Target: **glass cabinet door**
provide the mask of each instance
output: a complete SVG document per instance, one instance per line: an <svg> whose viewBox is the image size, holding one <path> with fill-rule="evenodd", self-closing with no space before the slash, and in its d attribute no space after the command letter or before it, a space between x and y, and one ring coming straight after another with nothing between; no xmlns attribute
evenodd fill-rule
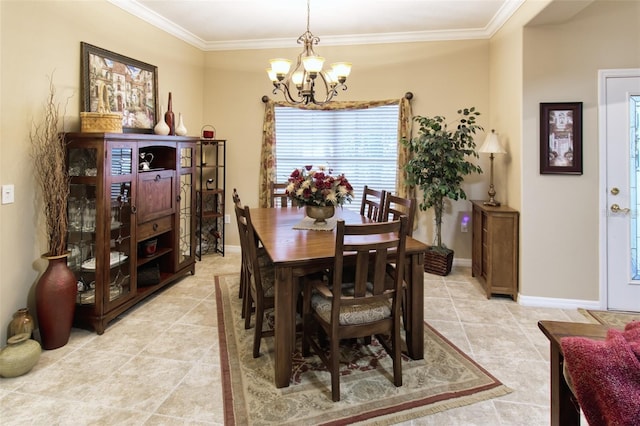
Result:
<svg viewBox="0 0 640 426"><path fill-rule="evenodd" d="M106 231L108 238L108 253L105 253L105 263L106 267L104 300L106 304L116 304L133 294L131 277L135 261L134 243L132 237L133 224L132 217L132 210L133 196L132 192L133 172L135 171L134 152L133 146L125 144L126 145L109 145L108 150L108 163L109 167L106 192L105 196L109 212L108 224ZM105 289L108 282L108 291Z"/></svg>
<svg viewBox="0 0 640 426"><path fill-rule="evenodd" d="M109 193L109 206L110 210L109 233L108 275L109 289L103 296L109 303L117 299L123 298L131 293L132 249L132 242L131 233L132 229L131 196L131 180L122 182L111 183Z"/></svg>
<svg viewBox="0 0 640 426"><path fill-rule="evenodd" d="M178 265L194 260L194 210L195 201L192 196L194 188L194 159L195 147L192 145L181 145L179 151L179 177L179 238Z"/></svg>
<svg viewBox="0 0 640 426"><path fill-rule="evenodd" d="M77 303L82 304L95 304L96 270L96 232L97 218L96 199L97 189L95 184L72 184L70 186L70 194L68 204L68 249L70 253L67 259L68 265L76 276L78 288Z"/></svg>

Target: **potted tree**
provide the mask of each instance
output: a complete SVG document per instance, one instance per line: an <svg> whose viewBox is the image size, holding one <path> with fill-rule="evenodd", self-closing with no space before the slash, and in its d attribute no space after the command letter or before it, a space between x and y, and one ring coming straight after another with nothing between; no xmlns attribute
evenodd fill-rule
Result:
<svg viewBox="0 0 640 426"><path fill-rule="evenodd" d="M426 117L416 115L413 119L420 126L417 135L409 140L403 138L402 143L409 148L410 158L404 167L409 185L419 188L422 192L422 200L419 206L423 211L433 207L435 215L435 242L426 253L425 264L425 271L444 276L450 274L453 258L453 250L447 248L442 241L442 224L445 198L454 200L466 199L466 194L462 188L464 176L475 172L482 173L481 167L468 160L470 156L478 158L473 137L478 130L484 129L476 123L476 117L481 114L473 107L458 110L458 119L452 123L446 123L446 118L442 116Z"/></svg>

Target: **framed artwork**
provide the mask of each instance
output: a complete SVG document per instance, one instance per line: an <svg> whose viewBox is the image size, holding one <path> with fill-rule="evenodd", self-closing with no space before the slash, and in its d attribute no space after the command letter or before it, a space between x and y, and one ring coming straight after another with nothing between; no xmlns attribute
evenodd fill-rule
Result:
<svg viewBox="0 0 640 426"><path fill-rule="evenodd" d="M582 102L569 102L567 103L540 103L540 174L567 174L582 175Z"/></svg>
<svg viewBox="0 0 640 426"><path fill-rule="evenodd" d="M157 67L137 60L120 55L81 41L81 88L83 99L82 111L100 113L111 112L122 113L122 127L124 133L153 133L153 129L157 121L158 107L158 99L157 94L158 88Z"/></svg>

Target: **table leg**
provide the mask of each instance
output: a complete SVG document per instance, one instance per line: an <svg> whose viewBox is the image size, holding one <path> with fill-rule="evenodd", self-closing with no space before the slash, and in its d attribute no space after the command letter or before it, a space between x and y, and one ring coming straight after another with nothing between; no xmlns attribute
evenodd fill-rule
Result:
<svg viewBox="0 0 640 426"><path fill-rule="evenodd" d="M292 353L293 347L292 343L295 336L295 310L293 307L295 303L292 268L276 267L275 303L275 330L274 334L275 354L275 384L277 388L289 387L292 365Z"/></svg>
<svg viewBox="0 0 640 426"><path fill-rule="evenodd" d="M408 262L409 274L409 278L408 283L410 287L408 293L408 300L406 301L409 306L410 318L409 317L410 326L406 336L406 342L409 356L413 359L424 359L424 285L423 281L424 271L424 253L419 253L410 255L410 262Z"/></svg>
<svg viewBox="0 0 640 426"><path fill-rule="evenodd" d="M564 378L563 371L563 357L558 344L551 342L550 362L551 378L551 426L571 426L580 424L580 413L574 404L572 393Z"/></svg>

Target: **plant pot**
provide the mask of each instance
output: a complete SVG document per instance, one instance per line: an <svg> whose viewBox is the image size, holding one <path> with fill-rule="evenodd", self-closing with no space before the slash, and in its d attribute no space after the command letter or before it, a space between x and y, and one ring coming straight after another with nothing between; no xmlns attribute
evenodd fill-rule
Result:
<svg viewBox="0 0 640 426"><path fill-rule="evenodd" d="M451 272L454 255L454 251L449 249L438 249L431 247L425 252L424 271L426 272L442 276L446 276Z"/></svg>
<svg viewBox="0 0 640 426"><path fill-rule="evenodd" d="M34 329L34 320L32 316L29 312L27 308L21 308L15 313L14 313L12 321L9 324L9 329L7 337L11 337L19 334L26 333L30 338Z"/></svg>
<svg viewBox="0 0 640 426"><path fill-rule="evenodd" d="M38 342L29 338L29 333L21 333L9 338L7 342L8 345L0 351L0 376L7 378L17 377L27 373L37 364L41 354L41 348Z"/></svg>
<svg viewBox="0 0 640 426"><path fill-rule="evenodd" d="M42 349L55 349L63 346L69 341L74 315L77 292L77 281L74 274L67 266L67 257L69 253L59 256L42 256L50 262L45 271L36 284L36 304L37 316L42 344Z"/></svg>
<svg viewBox="0 0 640 426"><path fill-rule="evenodd" d="M315 219L314 224L322 224L326 223L326 219L333 217L335 213L335 206L331 205L329 206L306 206L306 215L311 218Z"/></svg>

